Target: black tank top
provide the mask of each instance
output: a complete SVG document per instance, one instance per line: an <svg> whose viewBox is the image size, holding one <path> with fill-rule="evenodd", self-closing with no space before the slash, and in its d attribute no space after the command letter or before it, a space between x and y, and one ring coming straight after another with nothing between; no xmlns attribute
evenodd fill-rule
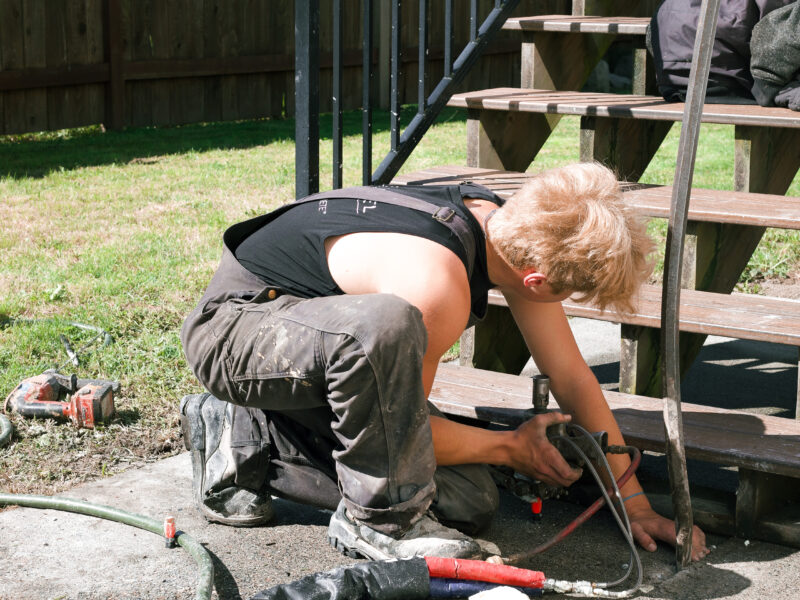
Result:
<svg viewBox="0 0 800 600"><path fill-rule="evenodd" d="M502 206L504 201L486 188L473 184L463 184L458 186L388 186L394 191L441 206L451 207L466 220L475 240L476 253L474 264L469 266L466 252L456 236L448 226L419 211L387 203L345 198L324 200L297 205L253 232L241 241L231 240L231 249L241 265L269 285L280 287L292 295L307 298L344 294L330 275L324 245L326 238L357 232L394 232L414 235L434 241L453 251L461 260L470 274L471 320L484 318L487 308L487 292L493 286L488 277L484 239L481 227L463 203L463 198L482 198Z"/></svg>

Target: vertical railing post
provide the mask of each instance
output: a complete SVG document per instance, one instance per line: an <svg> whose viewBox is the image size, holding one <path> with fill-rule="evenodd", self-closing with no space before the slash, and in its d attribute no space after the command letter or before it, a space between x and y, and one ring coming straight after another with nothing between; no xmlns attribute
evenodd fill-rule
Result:
<svg viewBox="0 0 800 600"><path fill-rule="evenodd" d="M418 112L423 114L427 106L426 85L427 38L427 0L419 0L419 19L418 54Z"/></svg>
<svg viewBox="0 0 800 600"><path fill-rule="evenodd" d="M361 0L363 44L362 49L362 185L386 184L395 175L445 105L447 101L520 0L495 0L494 7L479 26L477 0L470 1L470 40L457 58L453 59L453 0L445 0L444 78L427 94L428 14L429 1L419 1L419 44L418 111L402 133L400 125L401 97L400 73L401 61L401 0ZM295 0L295 20L296 196L300 198L318 192L319 186L319 0ZM373 24L376 5L381 11L381 18L389 13L390 151L373 174L372 169L373 132L372 113L373 77ZM332 0L333 13L332 86L333 188L343 187L342 68L342 0Z"/></svg>
<svg viewBox="0 0 800 600"><path fill-rule="evenodd" d="M478 4L477 0L471 0L470 5L470 41L474 41L477 39L478 31Z"/></svg>
<svg viewBox="0 0 800 600"><path fill-rule="evenodd" d="M399 91L393 83L391 125L391 149L371 177L370 184L385 184L389 183L421 139L449 99L455 89L464 79L472 66L518 4L518 0L504 0L496 3L479 28L477 21L477 1L472 0L470 29L473 37L452 64L451 73L443 78L425 99L426 107L425 111L418 111L401 135L399 125ZM399 40L399 31L393 31L393 45L395 35ZM396 10L399 15L399 0L394 0L397 4ZM398 57L393 64L399 64L399 48L397 52Z"/></svg>
<svg viewBox="0 0 800 600"><path fill-rule="evenodd" d="M662 356L664 412L664 423L667 442L666 451L677 534L676 557L679 568L688 566L691 561L693 521L682 426L680 385L679 317L682 263L690 195L700 127L719 9L720 0L703 0L695 39L694 52L682 122L667 237L662 298Z"/></svg>
<svg viewBox="0 0 800 600"><path fill-rule="evenodd" d="M295 140L296 144L295 179L295 196L299 198L315 193L319 190L319 0L295 0L295 103L296 117Z"/></svg>
<svg viewBox="0 0 800 600"><path fill-rule="evenodd" d="M362 72L363 76L362 83L363 88L362 103L362 181L363 185L369 185L371 181L372 161L372 115L371 94L373 74L372 63L372 20L372 0L363 0L363 37Z"/></svg>
<svg viewBox="0 0 800 600"><path fill-rule="evenodd" d="M341 0L333 0L333 24L332 57L333 68L332 77L332 141L333 145L332 168L332 188L337 189L343 187L343 159L342 155L343 143L342 116L342 13Z"/></svg>
<svg viewBox="0 0 800 600"><path fill-rule="evenodd" d="M399 145L400 135L400 93L399 84L400 62L400 30L401 0L392 0L391 29L391 78L390 109L390 146L392 151L396 151Z"/></svg>
<svg viewBox="0 0 800 600"><path fill-rule="evenodd" d="M445 7L444 38L444 69L443 73L445 78L452 77L452 69L453 61L452 48L454 31L453 20L453 0L446 0Z"/></svg>

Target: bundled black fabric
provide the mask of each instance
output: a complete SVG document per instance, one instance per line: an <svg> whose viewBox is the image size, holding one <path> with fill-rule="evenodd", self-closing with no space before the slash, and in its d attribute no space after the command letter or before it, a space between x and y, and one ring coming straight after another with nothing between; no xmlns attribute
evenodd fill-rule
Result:
<svg viewBox="0 0 800 600"><path fill-rule="evenodd" d="M256 594L250 600L423 600L429 597L430 581L426 562L423 557L414 559L385 561L373 561L306 576L294 582L273 587Z"/></svg>
<svg viewBox="0 0 800 600"><path fill-rule="evenodd" d="M721 0L718 22L709 76L706 102L743 103L754 103L752 94L753 78L750 73L750 39L755 25L770 12L796 0ZM696 31L702 0L663 0L651 21L647 35L648 48L653 56L659 93L668 101L685 101L694 49Z"/></svg>
<svg viewBox="0 0 800 600"><path fill-rule="evenodd" d="M754 27L751 42L751 69L754 80L752 92L757 102L763 106L783 106L800 112L800 2L796 1L792 4L774 11L767 16Z"/></svg>

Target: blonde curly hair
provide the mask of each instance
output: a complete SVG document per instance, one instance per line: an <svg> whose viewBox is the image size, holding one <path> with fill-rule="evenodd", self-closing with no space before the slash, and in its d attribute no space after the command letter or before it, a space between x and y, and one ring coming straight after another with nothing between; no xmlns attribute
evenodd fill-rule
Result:
<svg viewBox="0 0 800 600"><path fill-rule="evenodd" d="M635 307L635 299L639 287L651 274L653 266L650 256L655 245L646 232L646 222L623 202L621 188L613 172L599 163L580 163L546 171L530 180L496 212L486 225L488 238L501 257L514 268L524 270L534 267L546 275L549 283L555 293L567 290L581 294L576 300L583 302L593 301L602 310L610 306L621 312L631 312Z"/></svg>

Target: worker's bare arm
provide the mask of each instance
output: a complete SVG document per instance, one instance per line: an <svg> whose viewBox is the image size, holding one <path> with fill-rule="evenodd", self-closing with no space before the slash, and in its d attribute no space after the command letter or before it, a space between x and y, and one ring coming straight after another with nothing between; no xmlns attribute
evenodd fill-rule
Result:
<svg viewBox="0 0 800 600"><path fill-rule="evenodd" d="M596 378L580 353L560 302L549 303L533 302L512 291L505 294L507 302L539 369L550 377L552 391L561 409L572 415L574 421L591 431L608 431L610 444L624 444L623 437ZM645 494L637 494L643 490L636 477L632 477L621 490L623 498L631 498L626 504L636 539L645 548L652 551L656 548L654 538L675 544L675 530L672 521L661 517L653 511ZM693 557L696 561L708 553L703 532L695 526L694 530ZM617 479L631 462L626 455L609 455L608 460Z"/></svg>
<svg viewBox="0 0 800 600"><path fill-rule="evenodd" d="M580 353L560 302L535 302L513 292L506 292L505 296L514 318L539 369L550 377L552 391L562 410L572 415L577 423L591 430L604 430L609 432L611 443L622 443L622 436L608 407L597 380Z"/></svg>
<svg viewBox="0 0 800 600"><path fill-rule="evenodd" d="M509 466L522 473L545 482L566 487L575 482L582 472L572 469L546 437L546 430L548 426L569 421L570 417L559 413L549 413L532 419L513 431L494 431L469 426L438 417L430 417L437 465L450 465L479 463Z"/></svg>

